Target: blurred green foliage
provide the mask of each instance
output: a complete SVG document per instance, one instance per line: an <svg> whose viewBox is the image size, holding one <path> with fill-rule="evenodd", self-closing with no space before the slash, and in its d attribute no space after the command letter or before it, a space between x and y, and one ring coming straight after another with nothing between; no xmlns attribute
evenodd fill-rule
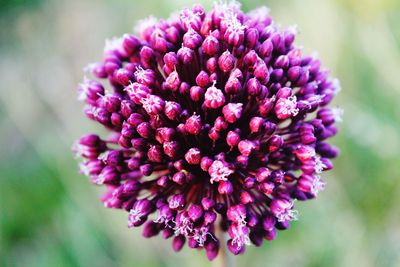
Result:
<svg viewBox="0 0 400 267"><path fill-rule="evenodd" d="M45 1L1 0L0 5L0 81L0 266L10 267L21 266L210 266L202 253L186 249L177 254L171 252L170 243L159 238L145 239L140 236L140 229L126 229L126 213L104 209L98 198L102 191L89 184L86 178L77 173L77 164L73 158L70 148L76 138L86 132L99 130L98 126L90 123L81 113L82 107L76 100L75 88L82 76L82 66L100 58L104 39L130 31L134 22L146 15L165 17L178 8L192 5L193 1L170 1L164 0L143 2L95 0L63 0ZM304 46L306 52L318 51L324 65L341 81L343 89L335 103L345 108L344 122L339 126L340 134L332 141L343 150L341 157L335 161L335 172L326 175L327 187L317 200L298 204L302 219L292 224L292 229L278 234L277 240L265 243L262 248L249 247L245 255L237 258L238 266L385 266L400 266L400 106L397 102L400 98L399 74L400 64L400 2L396 0L291 0L283 1L245 1L242 8L249 10L260 5L268 5L275 20L285 26L297 23L301 33L296 43ZM204 0L205 6L210 7L213 3Z"/></svg>

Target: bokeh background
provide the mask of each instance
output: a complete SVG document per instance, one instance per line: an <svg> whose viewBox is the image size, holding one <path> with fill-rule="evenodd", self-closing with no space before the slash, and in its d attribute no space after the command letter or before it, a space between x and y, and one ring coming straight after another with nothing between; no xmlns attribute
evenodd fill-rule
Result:
<svg viewBox="0 0 400 267"><path fill-rule="evenodd" d="M72 0L0 0L0 266L8 267L15 266L211 266L204 254L187 248L177 254L171 252L170 242L161 238L145 239L141 237L141 229L126 229L126 213L104 208L98 199L101 190L91 185L85 177L77 173L77 164L71 153L71 146L74 140L84 133L101 129L82 115L82 104L76 100L76 87L83 75L82 67L101 58L105 38L131 31L135 21L148 15L164 17L178 8L192 5L194 1ZM334 103L345 109L344 122L339 125L340 134L332 141L343 150L333 173L325 175L327 187L316 201L296 204L302 216L288 231L280 232L276 241L265 243L262 248L249 247L246 254L237 258L237 266L339 266L343 267L364 266L400 266L400 1L396 0L255 0L243 2L243 9L249 10L260 5L268 5L274 18L284 26L298 24L301 33L297 40L309 52L317 51L324 64L341 82L343 90ZM197 1L208 7L212 5L211 1Z"/></svg>

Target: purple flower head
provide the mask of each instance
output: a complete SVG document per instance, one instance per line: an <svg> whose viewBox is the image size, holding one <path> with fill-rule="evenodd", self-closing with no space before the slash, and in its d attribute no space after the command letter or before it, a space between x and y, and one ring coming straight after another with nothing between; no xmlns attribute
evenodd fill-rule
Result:
<svg viewBox="0 0 400 267"><path fill-rule="evenodd" d="M260 246L264 240L272 240L277 236L277 230L288 229L290 222L298 219L298 213L294 208L295 200L314 199L325 186L320 174L333 168L330 159L338 156L339 150L325 141L337 133L335 122L340 121L341 110L327 107L339 88L338 81L327 76L327 72L320 68L320 61L316 57L302 55L301 50L294 45L295 31L291 29L281 29L273 22L265 7L244 14L236 2L220 2L208 13L199 5L181 11L177 17L166 20L147 19L139 24L137 37L130 33L107 42L102 62L89 65L87 69L94 76L93 80L85 79L78 87L79 99L86 103L85 114L91 119L103 125L110 133L109 137L101 138L95 134L84 135L74 146L74 152L84 159L80 172L90 177L93 184L104 185L107 190L102 199L106 207L123 209L128 212L128 228L143 225L143 237L150 237L162 233L163 238L172 238L172 248L177 252L186 244L192 248L204 248L207 256L211 260L217 256L220 246L226 246L234 255L244 253L247 245ZM226 231L230 237L226 244L221 244L217 231ZM107 79L109 84L101 83L98 79Z"/></svg>

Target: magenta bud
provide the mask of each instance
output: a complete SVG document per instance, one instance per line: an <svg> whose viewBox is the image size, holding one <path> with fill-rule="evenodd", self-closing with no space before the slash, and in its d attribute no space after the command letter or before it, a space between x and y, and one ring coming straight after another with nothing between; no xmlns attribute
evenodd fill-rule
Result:
<svg viewBox="0 0 400 267"><path fill-rule="evenodd" d="M264 61L258 61L255 66L254 75L258 80L265 84L269 81L270 77L269 73L268 68Z"/></svg>
<svg viewBox="0 0 400 267"><path fill-rule="evenodd" d="M168 202L169 206L170 209L175 210L179 210L183 209L186 204L186 203L184 195L180 194L176 194L171 197Z"/></svg>
<svg viewBox="0 0 400 267"><path fill-rule="evenodd" d="M276 229L272 229L271 231L267 231L264 233L264 237L265 239L270 241L275 239L276 237Z"/></svg>
<svg viewBox="0 0 400 267"><path fill-rule="evenodd" d="M179 49L177 53L178 59L185 65L186 65L193 62L194 56L195 58L194 51L192 49L185 47L183 47Z"/></svg>
<svg viewBox="0 0 400 267"><path fill-rule="evenodd" d="M141 123L144 121L143 115L138 113L132 113L129 117L127 121L128 123L134 127L136 127Z"/></svg>
<svg viewBox="0 0 400 267"><path fill-rule="evenodd" d="M227 134L226 140L227 144L231 147L234 147L238 145L241 139L240 140L240 135L235 131L229 131Z"/></svg>
<svg viewBox="0 0 400 267"><path fill-rule="evenodd" d="M132 79L130 72L125 69L121 68L122 69L118 69L115 73L115 77L118 82L119 83L124 86L125 86L129 85L130 81L131 77Z"/></svg>
<svg viewBox="0 0 400 267"><path fill-rule="evenodd" d="M203 70L197 75L196 80L196 84L201 87L206 88L209 84L209 75Z"/></svg>
<svg viewBox="0 0 400 267"><path fill-rule="evenodd" d="M202 126L201 119L199 115L192 115L192 116L188 118L184 126L185 131L193 135L198 135L200 132Z"/></svg>
<svg viewBox="0 0 400 267"><path fill-rule="evenodd" d="M213 162L213 160L207 157L202 157L201 159L200 166L203 171L208 171L209 168Z"/></svg>
<svg viewBox="0 0 400 267"><path fill-rule="evenodd" d="M131 144L134 149L138 151L142 151L146 149L147 145L147 143L145 139L141 138L134 138L131 140Z"/></svg>
<svg viewBox="0 0 400 267"><path fill-rule="evenodd" d="M249 95L256 96L260 94L261 89L261 85L259 81L255 78L251 78L247 81L246 86L246 88Z"/></svg>
<svg viewBox="0 0 400 267"><path fill-rule="evenodd" d="M266 39L261 45L259 49L259 53L261 57L269 57L271 54L273 49L273 45L270 39Z"/></svg>
<svg viewBox="0 0 400 267"><path fill-rule="evenodd" d="M152 174L153 170L153 168L151 164L143 164L145 165L141 165L140 168L140 172L145 176L150 176Z"/></svg>
<svg viewBox="0 0 400 267"><path fill-rule="evenodd" d="M229 123L233 123L237 121L241 116L242 114L243 104L241 103L229 103L223 107L222 112L226 121Z"/></svg>
<svg viewBox="0 0 400 267"><path fill-rule="evenodd" d="M217 216L215 212L211 211L206 211L204 214L204 222L206 225L213 224L216 220Z"/></svg>
<svg viewBox="0 0 400 267"><path fill-rule="evenodd" d="M244 186L246 189L250 189L253 188L256 182L256 179L253 177L246 177L244 181Z"/></svg>
<svg viewBox="0 0 400 267"><path fill-rule="evenodd" d="M218 186L218 192L223 195L229 195L233 193L233 184L229 181L221 181Z"/></svg>
<svg viewBox="0 0 400 267"><path fill-rule="evenodd" d="M249 156L255 149L256 148L255 143L249 140L243 140L239 142L238 147L240 153L245 156Z"/></svg>
<svg viewBox="0 0 400 267"><path fill-rule="evenodd" d="M263 130L263 126L265 121L263 118L259 117L254 117L250 119L249 127L251 131L251 133L257 133Z"/></svg>
<svg viewBox="0 0 400 267"><path fill-rule="evenodd" d="M268 149L270 152L274 152L279 150L283 145L284 144L284 140L281 136L275 135L273 136L272 136L268 142Z"/></svg>
<svg viewBox="0 0 400 267"><path fill-rule="evenodd" d="M252 66L256 63L259 58L257 54L254 50L250 50L244 57L243 61L246 66Z"/></svg>
<svg viewBox="0 0 400 267"><path fill-rule="evenodd" d="M123 117L127 118L133 113L134 107L134 103L132 101L128 100L122 100L120 110Z"/></svg>
<svg viewBox="0 0 400 267"><path fill-rule="evenodd" d="M233 240L231 239L227 241L227 246L230 252L235 255L243 254L245 250L245 246L243 245L239 245L238 242L233 242Z"/></svg>
<svg viewBox="0 0 400 267"><path fill-rule="evenodd" d="M180 185L183 185L185 181L186 177L186 175L182 172L181 171L176 173L175 173L172 178L172 180L176 183Z"/></svg>
<svg viewBox="0 0 400 267"><path fill-rule="evenodd" d="M241 203L246 204L251 203L255 200L254 199L251 195L251 194L246 191L243 191L240 196Z"/></svg>
<svg viewBox="0 0 400 267"><path fill-rule="evenodd" d="M127 53L127 54L131 54L139 50L139 49L141 45L140 41L133 35L129 34L124 34L123 37L123 41L122 43L124 48Z"/></svg>
<svg viewBox="0 0 400 267"><path fill-rule="evenodd" d="M164 152L167 156L171 158L175 158L177 155L178 154L179 146L178 142L174 141L169 141L171 142L164 142L163 144L163 148Z"/></svg>
<svg viewBox="0 0 400 267"><path fill-rule="evenodd" d="M143 237L148 238L155 236L159 233L159 229L157 224L152 221L148 221L144 226L143 231L142 233Z"/></svg>
<svg viewBox="0 0 400 267"><path fill-rule="evenodd" d="M157 145L151 145L147 153L148 159L153 162L162 162L163 158L163 151L161 147Z"/></svg>
<svg viewBox="0 0 400 267"><path fill-rule="evenodd" d="M218 62L219 68L224 72L228 72L232 70L233 70L235 63L236 59L235 58L229 51L226 51L219 57Z"/></svg>
<svg viewBox="0 0 400 267"><path fill-rule="evenodd" d="M151 136L152 136L152 132L153 132L149 123L147 122L142 122L137 126L136 130L140 136L147 139L148 138Z"/></svg>
<svg viewBox="0 0 400 267"><path fill-rule="evenodd" d="M206 63L206 67L209 73L214 73L216 71L217 65L217 61L215 57L211 57L213 58L208 59ZM214 80L212 79L210 78L210 80Z"/></svg>
<svg viewBox="0 0 400 267"><path fill-rule="evenodd" d="M274 65L275 68L286 69L289 67L289 59L287 55L282 55L280 56L275 60Z"/></svg>
<svg viewBox="0 0 400 267"><path fill-rule="evenodd" d="M165 54L163 60L166 66L167 65L170 69L174 69L174 67L178 64L178 60L177 56L174 52L170 52Z"/></svg>
<svg viewBox="0 0 400 267"><path fill-rule="evenodd" d="M271 110L273 109L274 105L274 100L271 98L266 98L261 101L260 100L259 107L259 114L264 117L268 115Z"/></svg>
<svg viewBox="0 0 400 267"><path fill-rule="evenodd" d="M170 101L166 101L165 103L164 112L167 117L171 120L175 120L178 118L182 111L182 109L179 103Z"/></svg>
<svg viewBox="0 0 400 267"><path fill-rule="evenodd" d="M188 210L188 215L190 219L194 222L195 222L202 218L203 214L202 206L194 204L190 206Z"/></svg>
<svg viewBox="0 0 400 267"><path fill-rule="evenodd" d="M201 159L201 154L199 149L197 148L190 148L185 155L185 158L188 163L192 165L199 164Z"/></svg>
<svg viewBox="0 0 400 267"><path fill-rule="evenodd" d="M228 207L227 216L228 220L229 220L237 224L240 224L244 222L246 218L246 208L243 204L239 204L237 205Z"/></svg>
<svg viewBox="0 0 400 267"><path fill-rule="evenodd" d="M262 223L263 229L266 231L273 231L275 228L276 221L275 217L271 216L272 215L268 215L263 219Z"/></svg>
<svg viewBox="0 0 400 267"><path fill-rule="evenodd" d="M292 94L292 89L288 87L282 87L284 88L280 88L276 94L276 97L279 98L289 98Z"/></svg>
<svg viewBox="0 0 400 267"><path fill-rule="evenodd" d="M172 91L176 91L179 89L181 82L179 78L179 76L177 72L176 71L172 71L168 76L166 79L164 84L165 88L166 88Z"/></svg>
<svg viewBox="0 0 400 267"><path fill-rule="evenodd" d="M195 49L199 47L202 43L203 40L202 39L201 35L191 28L183 35L183 42L184 46L189 48L191 49Z"/></svg>
<svg viewBox="0 0 400 267"><path fill-rule="evenodd" d="M242 87L242 85L238 78L229 78L225 85L225 92L228 94L237 94L241 91Z"/></svg>
<svg viewBox="0 0 400 267"><path fill-rule="evenodd" d="M206 244L205 248L206 252L207 258L211 261L217 257L219 250L219 242L213 240Z"/></svg>
<svg viewBox="0 0 400 267"><path fill-rule="evenodd" d="M193 101L197 102L201 100L204 95L205 89L199 86L194 86L190 88L190 96Z"/></svg>
<svg viewBox="0 0 400 267"><path fill-rule="evenodd" d="M256 178L259 183L261 183L267 180L270 175L271 175L271 171L267 168L266 167L262 167L257 170Z"/></svg>
<svg viewBox="0 0 400 267"><path fill-rule="evenodd" d="M179 252L183 247L185 243L186 238L182 235L178 235L180 236L175 236L172 242L172 247L175 252Z"/></svg>
<svg viewBox="0 0 400 267"><path fill-rule="evenodd" d="M202 198L201 202L203 209L207 210L211 210L214 206L215 205L215 201L214 199L205 197L206 198Z"/></svg>
<svg viewBox="0 0 400 267"><path fill-rule="evenodd" d="M249 28L246 32L246 39L245 43L246 47L251 49L255 48L259 38L259 34L257 29L253 28Z"/></svg>
<svg viewBox="0 0 400 267"><path fill-rule="evenodd" d="M210 35L204 40L204 41L202 45L202 49L206 55L213 56L219 51L219 42L214 36Z"/></svg>

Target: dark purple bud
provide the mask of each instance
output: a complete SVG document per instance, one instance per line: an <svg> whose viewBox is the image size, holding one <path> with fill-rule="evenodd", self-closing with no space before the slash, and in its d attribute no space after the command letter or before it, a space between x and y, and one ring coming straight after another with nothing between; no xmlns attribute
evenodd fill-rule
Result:
<svg viewBox="0 0 400 267"><path fill-rule="evenodd" d="M283 146L284 142L284 141L282 137L278 135L273 135L268 142L268 149L270 152L274 152L277 151Z"/></svg>
<svg viewBox="0 0 400 267"><path fill-rule="evenodd" d="M323 157L330 158L334 158L338 156L340 152L339 149L327 143L321 142L317 145L316 151Z"/></svg>
<svg viewBox="0 0 400 267"><path fill-rule="evenodd" d="M153 168L151 164L143 164L145 165L141 165L140 168L140 172L145 176L150 176L152 174L153 170Z"/></svg>

